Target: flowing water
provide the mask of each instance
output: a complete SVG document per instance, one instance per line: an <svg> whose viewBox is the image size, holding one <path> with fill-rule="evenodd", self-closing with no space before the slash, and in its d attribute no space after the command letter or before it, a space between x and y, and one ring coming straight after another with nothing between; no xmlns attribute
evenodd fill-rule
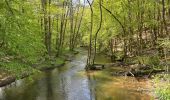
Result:
<svg viewBox="0 0 170 100"><path fill-rule="evenodd" d="M117 77L109 76L108 71L104 72L98 71L100 72L94 72L86 73L84 69L85 65L86 65L87 53L86 51L81 51L81 53L76 55L76 56L73 61L69 62L67 62L64 66L54 69L55 70L45 72L42 74L35 75L35 77L33 78L27 78L18 81L0 89L0 100L150 100L151 98L150 96L145 93L137 91L135 90L140 87L145 87L148 81L144 81L140 82L135 80L131 78ZM104 62L102 63L109 62L105 57L104 57L98 56L99 62Z"/></svg>

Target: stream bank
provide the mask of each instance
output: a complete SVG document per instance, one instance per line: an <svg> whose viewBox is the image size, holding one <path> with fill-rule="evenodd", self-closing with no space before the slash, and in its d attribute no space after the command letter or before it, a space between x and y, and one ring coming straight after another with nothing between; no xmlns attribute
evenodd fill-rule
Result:
<svg viewBox="0 0 170 100"><path fill-rule="evenodd" d="M91 71L87 72L84 70L86 63L87 56L87 52L85 51L81 51L80 53L76 55L74 59L71 60L73 61L67 61L64 66L58 67L53 70L49 70L36 75L32 75L33 78L26 78L17 81L12 84L2 88L0 88L0 100L126 100L149 100L153 98L151 94L150 96L146 90L152 90L152 82L151 84L149 80L144 79L140 79L138 80L132 77L116 76L112 77L110 71L115 71L122 70L122 69L117 67L113 67L107 68L101 71ZM110 61L105 57L101 55L97 56L97 62L104 63L109 63Z"/></svg>
<svg viewBox="0 0 170 100"><path fill-rule="evenodd" d="M41 73L41 71L45 71L52 70L58 67L63 66L64 66L65 62L67 61L71 61L74 57L77 53L78 55L78 51L74 51L72 52L68 52L65 54L61 56L56 58L57 57L51 57L51 58L47 60L46 58L46 60L44 59L35 64L30 64L23 62L21 61L23 60L18 60L17 58L17 60L13 58L14 59L9 59L9 57L7 57L3 58L2 62L0 64L0 87L2 87L10 84L20 79L22 79L30 76L31 75L35 74L36 73Z"/></svg>

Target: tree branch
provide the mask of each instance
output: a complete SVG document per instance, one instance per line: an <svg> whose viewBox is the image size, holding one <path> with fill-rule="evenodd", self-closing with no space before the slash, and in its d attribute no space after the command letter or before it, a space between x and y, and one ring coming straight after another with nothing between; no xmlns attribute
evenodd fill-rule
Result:
<svg viewBox="0 0 170 100"><path fill-rule="evenodd" d="M102 5L101 5L107 12L111 14L114 19L118 22L123 30L124 34L126 33L125 27L124 26L118 18L108 9Z"/></svg>

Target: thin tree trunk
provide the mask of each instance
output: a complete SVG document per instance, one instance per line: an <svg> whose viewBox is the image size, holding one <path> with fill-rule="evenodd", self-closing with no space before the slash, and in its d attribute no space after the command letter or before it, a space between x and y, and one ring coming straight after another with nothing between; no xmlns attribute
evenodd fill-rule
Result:
<svg viewBox="0 0 170 100"><path fill-rule="evenodd" d="M88 55L86 69L88 70L91 65L92 61L91 63L92 49L92 39L93 25L93 3L92 3L88 0L87 1L90 7L91 15L91 21L90 34L89 44Z"/></svg>
<svg viewBox="0 0 170 100"><path fill-rule="evenodd" d="M168 35L167 25L165 16L166 14L165 1L166 0L162 0L162 16L163 20L162 18L164 25L164 27L166 35Z"/></svg>
<svg viewBox="0 0 170 100"><path fill-rule="evenodd" d="M83 9L80 20L77 31L76 32L75 39L73 45L73 49L74 49L77 42L77 39L81 25L84 13L85 7L84 5L83 8ZM85 4L85 0L84 0L84 4Z"/></svg>
<svg viewBox="0 0 170 100"><path fill-rule="evenodd" d="M95 39L94 44L95 42L94 47L94 54L93 63L94 65L96 55L97 45L97 37L102 25L102 5L101 7L102 3L101 5L102 1L101 0L99 1L100 15L100 20L99 27L95 35Z"/></svg>

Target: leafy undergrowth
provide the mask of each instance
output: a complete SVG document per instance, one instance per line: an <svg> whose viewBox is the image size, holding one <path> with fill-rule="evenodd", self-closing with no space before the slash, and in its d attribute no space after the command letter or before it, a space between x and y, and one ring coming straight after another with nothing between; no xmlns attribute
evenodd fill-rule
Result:
<svg viewBox="0 0 170 100"><path fill-rule="evenodd" d="M2 70L9 74L10 75L14 76L18 78L24 77L22 76L24 75L29 75L35 72L36 72L36 70L28 65L20 62L21 61L15 60L11 60L13 61L5 62L0 62L0 70Z"/></svg>
<svg viewBox="0 0 170 100"><path fill-rule="evenodd" d="M156 82L155 86L156 84L155 88L156 86L156 95L158 96L159 100L170 100L170 75L169 74L167 75L157 75L155 79L155 84Z"/></svg>
<svg viewBox="0 0 170 100"><path fill-rule="evenodd" d="M64 63L66 61L64 59L60 58L56 58L56 62L55 60L56 64L58 64L59 65Z"/></svg>

